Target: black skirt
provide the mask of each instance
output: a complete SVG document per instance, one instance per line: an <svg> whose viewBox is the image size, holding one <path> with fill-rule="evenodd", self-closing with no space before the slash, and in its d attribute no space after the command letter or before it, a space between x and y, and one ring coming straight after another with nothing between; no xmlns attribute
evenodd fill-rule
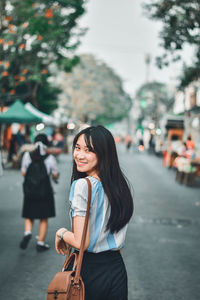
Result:
<svg viewBox="0 0 200 300"><path fill-rule="evenodd" d="M22 216L23 218L36 219L43 219L53 217L55 217L55 208L53 192L51 196L50 194L45 200L41 201L31 199L27 199L24 195L24 197L22 212Z"/></svg>
<svg viewBox="0 0 200 300"><path fill-rule="evenodd" d="M127 278L127 274L123 259L119 251L104 251L106 252L95 253L85 252L84 254L82 266L81 270L81 274L85 285L85 300L127 300L128 298Z"/></svg>

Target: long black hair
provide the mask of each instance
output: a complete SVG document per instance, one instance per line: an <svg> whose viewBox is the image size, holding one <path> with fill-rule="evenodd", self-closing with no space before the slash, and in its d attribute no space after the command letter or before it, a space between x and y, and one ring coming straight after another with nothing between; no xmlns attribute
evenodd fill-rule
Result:
<svg viewBox="0 0 200 300"><path fill-rule="evenodd" d="M85 141L88 148L92 152L96 153L98 160L97 168L99 177L102 183L105 192L108 198L111 207L111 211L109 219L107 225L107 229L112 232L117 232L123 228L129 221L133 213L134 206L133 205L133 200L127 179L122 172L119 163L114 139L112 135L109 130L104 127L99 125L100 126L92 126L82 130L75 137L73 143L73 151L74 151L78 138L82 135L84 135ZM81 178L86 177L87 173L79 172L77 168L75 161L73 161L73 168L71 180L71 184L75 180Z"/></svg>
<svg viewBox="0 0 200 300"><path fill-rule="evenodd" d="M38 142L42 142L44 145L48 146L49 144L49 142L46 134L42 133L40 134L39 134L35 137L34 142L34 143ZM39 146L34 150L32 151L31 156L33 161L40 161L42 157L40 153L40 149Z"/></svg>

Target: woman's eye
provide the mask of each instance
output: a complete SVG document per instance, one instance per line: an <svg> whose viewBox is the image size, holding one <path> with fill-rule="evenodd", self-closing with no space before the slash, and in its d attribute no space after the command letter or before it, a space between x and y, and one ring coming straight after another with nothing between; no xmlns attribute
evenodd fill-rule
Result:
<svg viewBox="0 0 200 300"><path fill-rule="evenodd" d="M79 146L75 146L75 149L78 150L81 148Z"/></svg>

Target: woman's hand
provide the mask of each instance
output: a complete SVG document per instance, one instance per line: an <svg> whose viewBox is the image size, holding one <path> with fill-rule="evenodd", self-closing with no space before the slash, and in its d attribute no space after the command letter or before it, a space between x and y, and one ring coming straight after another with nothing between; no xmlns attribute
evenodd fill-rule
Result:
<svg viewBox="0 0 200 300"><path fill-rule="evenodd" d="M65 229L66 228L62 228L60 229L56 232L55 241L55 246L56 252L59 254L66 255L70 252L69 251L70 246L65 243L63 239L61 240L60 241L59 234L61 234Z"/></svg>

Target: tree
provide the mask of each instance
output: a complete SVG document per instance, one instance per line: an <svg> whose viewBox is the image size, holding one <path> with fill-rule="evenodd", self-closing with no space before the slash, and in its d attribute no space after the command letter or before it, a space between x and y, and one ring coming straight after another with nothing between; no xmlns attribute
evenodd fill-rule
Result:
<svg viewBox="0 0 200 300"><path fill-rule="evenodd" d="M183 89L188 86L188 84L200 78L200 52L198 52L196 57L193 60L193 65L189 66L188 66L185 64L183 64L183 69L182 73L180 77L180 83L179 87Z"/></svg>
<svg viewBox="0 0 200 300"><path fill-rule="evenodd" d="M183 47L187 44L193 45L196 50L196 56L194 59L193 66L186 66L182 69L184 73L181 80L181 84L182 86L200 77L200 9L200 4L199 0L154 0L149 3L144 4L145 11L149 18L163 22L163 27L160 33L160 37L162 41L161 45L166 51L164 55L157 58L157 64L159 68L169 65L169 55L171 53L172 61L176 61L181 58L180 54ZM188 72L189 71L190 75L188 78Z"/></svg>
<svg viewBox="0 0 200 300"><path fill-rule="evenodd" d="M68 114L68 117L74 118L76 120L87 121L91 121L92 123L105 124L120 120L127 115L131 106L131 98L124 92L121 79L115 74L113 70L104 63L96 59L91 55L80 55L80 63L73 68L72 73L65 73L59 78L60 82L60 87L63 91L60 104L65 110L65 114Z"/></svg>
<svg viewBox="0 0 200 300"><path fill-rule="evenodd" d="M21 1L15 0L2 0L0 12L0 98L8 103L18 98L23 100L32 102L36 107L43 107L47 112L55 107L55 101L58 90L49 85L48 79L51 75L50 65L54 63L58 65L60 69L71 70L72 66L77 63L78 58L72 56L72 52L78 45L80 41L80 36L86 31L78 27L77 22L78 18L84 13L84 0L34 0ZM48 102L52 103L48 107ZM40 96L43 94L45 99Z"/></svg>
<svg viewBox="0 0 200 300"><path fill-rule="evenodd" d="M151 82L143 84L139 89L136 94L136 101L139 101L141 109L141 112L139 122L140 123L145 119L149 119L155 121L156 126L159 120L159 119L166 111L170 109L173 103L173 100L170 95L165 84L158 82L153 81L155 82Z"/></svg>

